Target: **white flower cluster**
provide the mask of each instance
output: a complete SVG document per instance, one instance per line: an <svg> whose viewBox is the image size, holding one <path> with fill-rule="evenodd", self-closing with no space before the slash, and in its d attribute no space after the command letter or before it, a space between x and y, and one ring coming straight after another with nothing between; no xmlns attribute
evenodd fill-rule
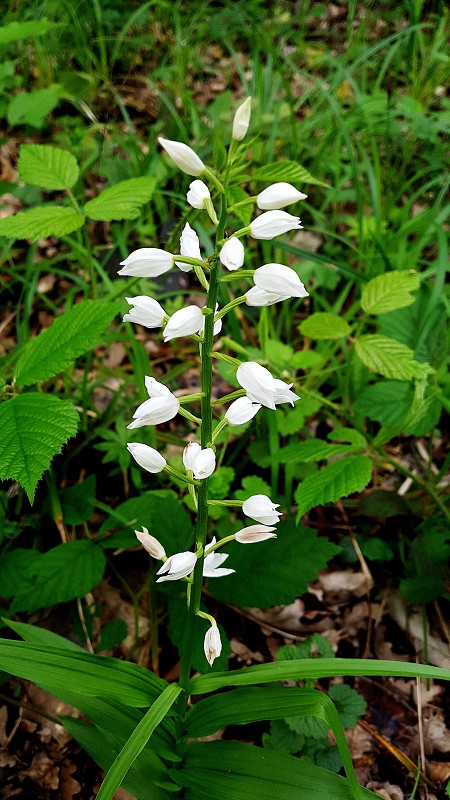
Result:
<svg viewBox="0 0 450 800"><path fill-rule="evenodd" d="M135 442L127 444L134 461L150 474L166 470L185 481L196 502L196 486L210 477L216 468L214 439L225 425L234 426L249 422L263 406L271 410L281 403L293 404L300 398L292 389L292 385L274 377L265 367L255 361L247 361L238 366L235 376L240 389L213 433L211 445L204 446L195 441L187 443L182 456L185 473L181 474L168 465L164 457L155 449L143 443ZM222 545L233 540L244 545L276 538L275 527L281 516L277 506L266 495L258 494L250 497L242 503L243 514L256 522L217 542L215 538L195 551L184 551L167 556L164 546L144 528L135 532L140 543L152 557L163 562L157 573L157 583L182 579L191 582L198 559L203 558L203 576L207 578L225 577L235 571L222 566L229 554L216 552ZM288 183L280 182L266 188L253 199L262 213L246 226L219 243L218 258L223 267L238 277L245 260L245 249L241 239L246 236L266 241L287 232L302 228L300 219L281 209L307 197ZM157 278L176 266L184 272L194 271L204 287L209 287L205 272L210 266L202 257L199 238L195 230L186 222L181 234L179 252L174 255L158 248L146 247L135 250L121 264L120 275L136 278ZM161 328L165 342L178 337L191 336L203 339L206 315L214 314L212 308L187 305L169 316L156 299L144 295L126 298L131 308L122 319L150 328ZM213 331L216 336L221 330L223 315L240 301L250 306L268 306L287 299L308 297L308 293L295 270L279 263L266 263L244 276L252 275L254 285L241 297L231 302L220 312L216 304ZM210 190L200 176L221 187L217 178L190 147L183 143L160 138L159 142L175 165L194 178L185 197L193 209L206 210L215 225L218 221ZM132 430L148 425L158 425L169 421L180 413L197 422L202 422L184 410L183 401L189 402L188 398L178 398L162 383L151 377L145 377L145 384L149 398L139 405L128 428ZM233 122L231 151L245 137L250 123L251 99L247 98L237 110ZM204 641L205 654L210 664L221 654L221 639L215 620L202 612L197 612L212 622ZM215 502L233 505L238 503L224 500Z"/></svg>

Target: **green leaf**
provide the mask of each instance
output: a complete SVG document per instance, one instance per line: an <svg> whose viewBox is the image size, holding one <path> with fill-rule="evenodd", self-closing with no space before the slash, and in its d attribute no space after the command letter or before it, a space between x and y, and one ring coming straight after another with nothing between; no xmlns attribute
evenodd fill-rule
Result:
<svg viewBox="0 0 450 800"><path fill-rule="evenodd" d="M186 722L187 728L187 736L192 739L211 735L226 726L237 724L247 724L252 722L282 718L295 715L308 716L315 715L323 719L324 711L323 694L314 689L280 687L252 688L239 689L216 695L200 701L195 704L188 714Z"/></svg>
<svg viewBox="0 0 450 800"><path fill-rule="evenodd" d="M0 405L0 428L2 432L0 439L0 479L5 480L11 478L18 481L24 488L32 503L37 484L43 473L50 466L53 456L60 452L63 444L76 433L78 422L78 413L71 403L53 396L34 393L18 395Z"/></svg>
<svg viewBox="0 0 450 800"><path fill-rule="evenodd" d="M112 619L102 626L100 636L100 640L95 648L95 652L101 653L103 651L111 651L126 638L128 631L128 627L126 623L123 619Z"/></svg>
<svg viewBox="0 0 450 800"><path fill-rule="evenodd" d="M156 184L155 179L148 177L141 177L128 179L106 189L99 195L85 204L85 212L91 219L104 221L134 219L140 215L142 205L148 201L152 195Z"/></svg>
<svg viewBox="0 0 450 800"><path fill-rule="evenodd" d="M415 361L413 351L407 346L380 334L367 334L355 339L356 353L363 363L372 371L389 378L404 380L423 379L434 370L429 365Z"/></svg>
<svg viewBox="0 0 450 800"><path fill-rule="evenodd" d="M90 540L76 540L57 546L41 556L37 564L32 564L24 575L23 582L19 590L15 595L11 610L15 613L19 611L32 611L82 597L94 588L102 579L106 561L103 551Z"/></svg>
<svg viewBox="0 0 450 800"><path fill-rule="evenodd" d="M380 332L410 347L414 352L416 359L421 362L427 362L436 368L445 360L447 353L446 343L447 339L448 314L440 297L437 297L431 286L423 284L420 288L415 301L412 305L380 316L378 322Z"/></svg>
<svg viewBox="0 0 450 800"><path fill-rule="evenodd" d="M330 444L319 439L312 439L292 444L280 449L275 456L267 455L267 466L273 463L289 463L293 462L302 463L310 463L327 459L334 456L361 452L361 445L345 444Z"/></svg>
<svg viewBox="0 0 450 800"><path fill-rule="evenodd" d="M255 494L265 494L270 496L271 492L269 485L263 479L258 476L252 475L244 477L241 484L242 488L234 492L234 498L244 501Z"/></svg>
<svg viewBox="0 0 450 800"><path fill-rule="evenodd" d="M50 21L45 18L24 22L12 22L0 28L0 46L11 42L20 41L29 38L44 35L50 31L58 27L58 24Z"/></svg>
<svg viewBox="0 0 450 800"><path fill-rule="evenodd" d="M367 704L361 695L347 684L344 683L340 684L334 684L329 687L329 697L333 700L342 723L343 727L348 728L353 727L357 724L358 720L364 716L367 708Z"/></svg>
<svg viewBox="0 0 450 800"><path fill-rule="evenodd" d="M87 696L110 698L131 707L147 707L156 699L167 684L149 671L134 664L107 657L102 657L81 652L68 652L66 648L59 648L5 640L0 640L0 668L18 677L46 687L58 696L59 690L83 693Z"/></svg>
<svg viewBox="0 0 450 800"><path fill-rule="evenodd" d="M80 214L72 208L49 205L26 210L0 220L0 235L10 239L37 239L52 236L60 237L79 229L83 224L85 219L84 215Z"/></svg>
<svg viewBox="0 0 450 800"><path fill-rule="evenodd" d="M21 92L13 97L8 106L7 113L7 118L8 122L11 126L18 125L29 125L40 130L44 125L46 116L58 105L59 99L59 87L56 85L52 85L42 89L37 89L30 92Z"/></svg>
<svg viewBox="0 0 450 800"><path fill-rule="evenodd" d="M79 525L88 520L93 511L95 499L96 487L96 475L90 475L82 482L70 487L61 490L59 494L64 523L71 525Z"/></svg>
<svg viewBox="0 0 450 800"><path fill-rule="evenodd" d="M381 314L405 307L414 303L415 299L411 292L418 289L420 285L420 279L418 275L413 272L407 271L392 271L377 276L371 280L364 286L361 297L361 304L364 311L371 314Z"/></svg>
<svg viewBox="0 0 450 800"><path fill-rule="evenodd" d="M270 736L264 735L263 740L263 745L268 748L281 751L293 755L301 750L305 742L304 737L297 734L288 727L284 720L272 720L270 726Z"/></svg>
<svg viewBox="0 0 450 800"><path fill-rule="evenodd" d="M316 312L308 317L300 324L299 329L302 334L309 338L321 340L328 339L337 339L347 337L351 331L350 325L343 318L328 312Z"/></svg>
<svg viewBox="0 0 450 800"><path fill-rule="evenodd" d="M71 366L77 357L90 350L97 345L102 334L117 312L118 305L106 300L102 301L86 300L79 303L56 319L50 327L28 342L24 349L16 367L16 380L19 385L27 385L40 382L53 376Z"/></svg>
<svg viewBox="0 0 450 800"><path fill-rule="evenodd" d="M42 556L38 551L31 549L16 548L2 554L0 561L0 596L3 598L10 598L19 591L24 579L24 576L29 568L36 565Z"/></svg>
<svg viewBox="0 0 450 800"><path fill-rule="evenodd" d="M394 431L417 435L422 435L430 431L438 424L441 410L440 402L432 395L432 387L425 389L425 396L419 397L419 382L416 383L416 388L410 383L392 380L394 381L381 381L367 387L362 391L353 405L354 411L378 422L385 427Z"/></svg>
<svg viewBox="0 0 450 800"><path fill-rule="evenodd" d="M105 772L109 769L119 754L123 745L122 739L123 719L121 715L112 718L110 730L106 731L99 726L89 725L72 717L63 716L61 720L70 734L78 743ZM163 780L168 775L164 764L155 763L155 756L147 746L132 765L122 782L122 787L134 796L148 800L169 800L174 797L163 789L154 782ZM112 736L111 731L117 732L117 736Z"/></svg>
<svg viewBox="0 0 450 800"><path fill-rule="evenodd" d="M273 163L257 168L252 174L252 179L258 181L277 182L284 181L296 184L300 184L305 183L326 186L328 185L312 176L306 169L296 162L289 160Z"/></svg>
<svg viewBox="0 0 450 800"><path fill-rule="evenodd" d="M193 522L174 492L169 490L154 490L146 492L119 505L114 512L102 524L99 533L103 534L107 532L114 531L109 537L101 542L103 548L134 547L138 544L134 531L147 527L161 542L169 554L186 550L192 544L193 532Z"/></svg>
<svg viewBox="0 0 450 800"><path fill-rule="evenodd" d="M48 190L66 190L72 188L78 179L79 175L79 168L75 157L68 151L48 145L30 144L23 144L20 149L20 154L18 162L18 169L21 180L29 184L41 187Z"/></svg>
<svg viewBox="0 0 450 800"><path fill-rule="evenodd" d="M232 543L224 549L230 554L225 566L236 569L236 573L222 578L210 579L208 583L208 591L222 601L238 605L266 608L270 606L292 603L297 597L305 592L308 582L315 579L319 571L324 568L329 560L339 552L339 548L324 538L319 538L313 530L297 528L291 520L279 524L277 529L278 539L259 543L255 548L237 543Z"/></svg>
<svg viewBox="0 0 450 800"><path fill-rule="evenodd" d="M366 516L383 519L400 515L404 515L408 516L411 513L408 505L404 498L395 491L377 489L362 496L358 509L359 513Z"/></svg>
<svg viewBox="0 0 450 800"><path fill-rule="evenodd" d="M295 499L298 506L298 519L311 508L330 502L334 502L339 499L355 492L361 492L369 482L372 474L372 464L369 458L362 456L348 456L340 460L333 462L317 472L306 477L299 485L295 493Z"/></svg>
<svg viewBox="0 0 450 800"><path fill-rule="evenodd" d="M290 680L317 680L321 678L344 676L383 676L419 677L425 679L450 680L450 670L428 665L382 660L335 658L315 658L302 660L286 660L248 667L243 669L194 677L190 680L189 689L190 694L208 694L224 687L237 686L248 686Z"/></svg>
<svg viewBox="0 0 450 800"><path fill-rule="evenodd" d="M147 712L129 738L125 745L116 758L108 771L97 795L97 800L111 800L115 792L121 783L128 770L147 743L156 727L164 718L183 689L175 683L166 687Z"/></svg>
<svg viewBox="0 0 450 800"><path fill-rule="evenodd" d="M359 796L362 800L376 800L377 796L365 789L351 790L346 779L320 767L303 762L289 755L274 750L257 748L253 745L236 742L215 741L191 743L185 746L183 770L170 772L174 780L186 787L185 800L248 800L253 797L262 800L323 800L353 800Z"/></svg>

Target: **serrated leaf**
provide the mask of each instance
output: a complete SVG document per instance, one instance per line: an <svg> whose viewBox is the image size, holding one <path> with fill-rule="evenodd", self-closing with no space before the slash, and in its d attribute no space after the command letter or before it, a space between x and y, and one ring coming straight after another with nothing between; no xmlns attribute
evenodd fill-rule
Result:
<svg viewBox="0 0 450 800"><path fill-rule="evenodd" d="M345 442L349 442L353 445L363 448L366 446L366 440L364 436L355 429L342 426L338 426L331 431L328 435L328 438L333 441L342 439Z"/></svg>
<svg viewBox="0 0 450 800"><path fill-rule="evenodd" d="M156 182L152 177L139 177L122 181L106 189L99 195L85 204L85 212L91 219L104 221L134 219L139 216L142 205L149 200L154 190Z"/></svg>
<svg viewBox="0 0 450 800"><path fill-rule="evenodd" d="M100 337L117 312L118 306L106 300L102 301L85 300L79 303L54 321L50 327L28 342L24 349L16 367L16 382L20 385L27 385L39 382L50 378L72 365L76 358L94 347L98 342Z"/></svg>
<svg viewBox="0 0 450 800"><path fill-rule="evenodd" d="M0 405L0 429L2 433L0 440L0 479L5 480L10 478L18 481L24 488L32 503L37 484L43 473L50 465L52 458L61 451L62 446L71 436L75 435L78 424L78 413L71 403L52 396L35 393L18 395Z"/></svg>
<svg viewBox="0 0 450 800"><path fill-rule="evenodd" d="M103 551L90 540L76 540L57 546L41 556L37 564L31 564L24 576L22 585L15 595L11 609L14 613L20 611L35 611L40 608L48 607L77 598L81 598L94 588L102 579L106 561Z"/></svg>
<svg viewBox="0 0 450 800"><path fill-rule="evenodd" d="M7 120L10 125L21 125L25 124L37 128L42 128L44 124L45 118L57 105L59 101L59 87L56 85L52 85L42 89L37 89L30 92L21 92L13 97L8 106L7 113Z"/></svg>
<svg viewBox="0 0 450 800"><path fill-rule="evenodd" d="M308 338L321 340L330 339L336 339L345 337L349 335L351 331L350 325L343 318L328 312L316 312L308 317L300 324L299 329L302 334Z"/></svg>
<svg viewBox="0 0 450 800"><path fill-rule="evenodd" d="M293 755L301 750L304 744L304 737L291 730L284 720L273 720L270 724L271 735L263 740L264 746L276 750Z"/></svg>
<svg viewBox="0 0 450 800"><path fill-rule="evenodd" d="M59 26L43 17L42 19L23 22L12 22L0 28L0 46L15 41L20 41L27 38L40 36Z"/></svg>
<svg viewBox="0 0 450 800"><path fill-rule="evenodd" d="M257 181L282 182L286 181L295 184L300 184L305 183L326 186L328 185L315 178L303 167L295 161L286 161L268 164L255 170L252 175L252 179Z"/></svg>
<svg viewBox="0 0 450 800"><path fill-rule="evenodd" d="M52 236L64 236L80 228L85 220L85 216L68 207L50 206L42 206L17 213L16 215L0 219L0 235L10 239L37 239Z"/></svg>
<svg viewBox="0 0 450 800"><path fill-rule="evenodd" d="M360 718L364 716L367 708L367 704L361 695L356 691L344 683L341 684L334 684L329 687L329 695L335 704L343 727L347 728L354 727Z"/></svg>
<svg viewBox="0 0 450 800"><path fill-rule="evenodd" d="M23 144L20 149L20 154L18 162L18 169L21 180L29 184L41 187L48 190L66 190L72 188L78 179L79 175L79 168L75 157L68 151L48 145L30 144Z"/></svg>
<svg viewBox="0 0 450 800"><path fill-rule="evenodd" d="M295 494L295 499L298 506L298 519L310 509L329 502L333 502L352 493L362 491L370 481L372 470L372 464L369 458L362 456L348 456L340 460L332 463L315 473L306 477L298 487Z"/></svg>
<svg viewBox="0 0 450 800"><path fill-rule="evenodd" d="M339 548L325 539L317 537L315 531L296 527L291 520L279 524L277 528L278 539L259 543L254 547L233 543L224 548L229 554L225 567L234 568L236 572L223 578L208 580L208 591L220 600L238 605L266 608L271 606L291 603L306 590L308 582L315 579L319 571L324 568L330 559L339 552Z"/></svg>
<svg viewBox="0 0 450 800"><path fill-rule="evenodd" d="M361 304L364 311L371 314L381 314L405 307L414 303L415 299L411 293L419 288L420 284L419 276L413 272L405 271L392 271L377 276L367 283L363 289L361 299Z"/></svg>
<svg viewBox="0 0 450 800"><path fill-rule="evenodd" d="M404 380L423 379L433 371L429 365L415 361L413 351L407 346L380 334L367 334L355 339L356 353L363 363L372 371L389 378Z"/></svg>

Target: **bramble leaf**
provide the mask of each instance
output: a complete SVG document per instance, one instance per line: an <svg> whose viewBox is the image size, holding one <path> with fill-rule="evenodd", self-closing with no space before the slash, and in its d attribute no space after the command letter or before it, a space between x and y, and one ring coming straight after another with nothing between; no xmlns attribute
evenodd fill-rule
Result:
<svg viewBox="0 0 450 800"><path fill-rule="evenodd" d="M294 496L298 506L298 513L297 518L299 519L310 509L329 502L333 502L352 493L362 491L370 481L372 470L372 464L370 459L364 456L349 456L329 464L322 469L306 477L299 485Z"/></svg>
<svg viewBox="0 0 450 800"><path fill-rule="evenodd" d="M139 177L122 181L104 190L96 197L85 204L85 212L91 219L104 221L134 219L139 216L142 205L148 201L152 195L157 182L152 177Z"/></svg>
<svg viewBox="0 0 450 800"><path fill-rule="evenodd" d="M48 205L26 210L0 220L0 235L10 239L37 239L52 236L64 236L80 228L85 220L85 216L79 213L72 208Z"/></svg>
<svg viewBox="0 0 450 800"><path fill-rule="evenodd" d="M18 169L21 180L29 184L41 187L47 190L63 190L72 188L78 179L79 173L79 168L75 157L69 152L60 148L48 145L30 144L23 144L20 149L20 154L18 162Z"/></svg>
<svg viewBox="0 0 450 800"><path fill-rule="evenodd" d="M414 303L415 299L411 292L417 290L420 285L420 280L418 274L408 271L392 271L377 276L367 283L363 289L361 299L361 304L364 311L371 314L381 314L405 307Z"/></svg>

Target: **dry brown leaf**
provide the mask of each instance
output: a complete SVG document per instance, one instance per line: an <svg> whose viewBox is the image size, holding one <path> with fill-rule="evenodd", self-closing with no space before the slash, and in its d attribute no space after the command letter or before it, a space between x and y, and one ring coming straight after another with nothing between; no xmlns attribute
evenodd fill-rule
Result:
<svg viewBox="0 0 450 800"><path fill-rule="evenodd" d="M255 652L251 650L243 643L235 639L230 639L230 645L232 653L237 656L238 662L243 662L248 665L255 662L259 663L263 663L265 659L263 655L258 651Z"/></svg>
<svg viewBox="0 0 450 800"><path fill-rule="evenodd" d="M431 781L436 782L445 782L450 779L450 762L439 762L427 760L428 774Z"/></svg>
<svg viewBox="0 0 450 800"><path fill-rule="evenodd" d="M324 602L327 607L332 601L342 603L347 601L352 597L363 597L367 592L366 579L362 572L355 572L349 568L345 570L336 570L332 572L325 572L320 574L318 581L324 592Z"/></svg>
<svg viewBox="0 0 450 800"><path fill-rule="evenodd" d="M414 643L418 651L423 651L424 647L424 642L423 623L421 614L415 613L408 615L408 610L406 602L398 593L391 593L387 601L387 608L390 614L396 623L416 641ZM427 658L429 663L447 670L450 669L450 659L448 643L434 635L428 632L427 635Z"/></svg>
<svg viewBox="0 0 450 800"><path fill-rule="evenodd" d="M77 769L74 763L65 758L61 765L60 774L60 793L61 797L60 800L73 800L73 797L81 792L82 788L79 782L72 777L73 772Z"/></svg>
<svg viewBox="0 0 450 800"><path fill-rule="evenodd" d="M45 789L57 790L59 786L59 766L55 764L53 760L49 758L45 752L39 752L34 755L30 767L25 771L19 772L19 778L22 780L29 778L33 780L40 786Z"/></svg>
<svg viewBox="0 0 450 800"><path fill-rule="evenodd" d="M385 800L404 800L405 795L402 789L397 785L387 782L383 784L376 782L369 782L366 788L370 789L381 797Z"/></svg>

